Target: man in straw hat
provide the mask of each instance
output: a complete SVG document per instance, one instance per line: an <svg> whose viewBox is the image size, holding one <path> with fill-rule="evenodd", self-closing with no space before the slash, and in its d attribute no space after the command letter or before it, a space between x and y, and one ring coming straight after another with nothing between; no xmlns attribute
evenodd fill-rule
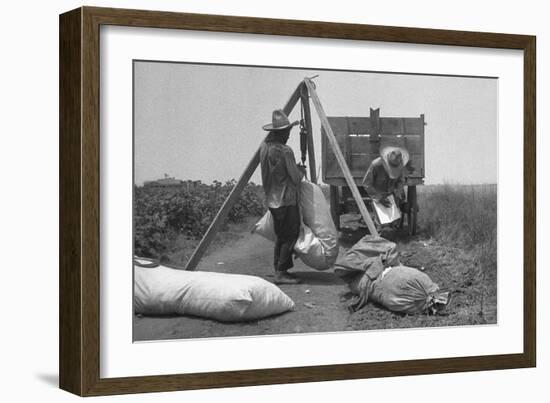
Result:
<svg viewBox="0 0 550 403"><path fill-rule="evenodd" d="M262 181L268 207L273 219L275 233L277 237L274 252L275 284L296 284L300 281L289 274L288 270L293 267L293 250L300 231L300 219L298 203L299 187L305 171L297 166L294 154L291 148L286 145L291 130L298 122L291 123L285 113L281 110L274 110L272 116L272 123L263 126L263 130L270 131L260 149L260 156Z"/></svg>
<svg viewBox="0 0 550 403"><path fill-rule="evenodd" d="M405 148L396 146L385 146L380 149L380 156L372 161L363 179L363 184L366 189L367 193L372 199L380 201L384 206L389 207L391 203L388 197L393 194L398 207L404 200L404 194L403 187L405 183L404 174L404 168L409 160L409 153Z"/></svg>

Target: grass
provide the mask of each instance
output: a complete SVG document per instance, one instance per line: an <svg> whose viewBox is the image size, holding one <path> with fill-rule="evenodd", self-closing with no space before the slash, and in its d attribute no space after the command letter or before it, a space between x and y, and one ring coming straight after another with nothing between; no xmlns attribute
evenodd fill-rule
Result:
<svg viewBox="0 0 550 403"><path fill-rule="evenodd" d="M422 188L418 196L422 211L419 215L419 224L424 234L435 239L443 244L459 248L469 252L476 262L475 285L479 301L481 315L485 317L487 304L486 299L496 300L497 252L497 185L446 185L426 186Z"/></svg>
<svg viewBox="0 0 550 403"><path fill-rule="evenodd" d="M423 233L445 244L473 251L478 256L480 264L487 270L495 270L497 261L497 185L450 185L424 186L419 192L419 205L422 210L419 214L419 223Z"/></svg>

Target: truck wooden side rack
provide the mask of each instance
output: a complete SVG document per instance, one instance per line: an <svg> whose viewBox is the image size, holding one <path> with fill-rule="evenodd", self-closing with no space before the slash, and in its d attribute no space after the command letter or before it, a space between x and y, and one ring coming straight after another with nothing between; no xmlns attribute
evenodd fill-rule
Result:
<svg viewBox="0 0 550 403"><path fill-rule="evenodd" d="M406 213L409 235L416 234L418 205L416 187L424 183L425 162L424 155L424 130L426 123L423 115L416 117L380 117L380 109L371 109L369 117L328 117L328 121L356 184L361 186L363 178L372 161L379 156L379 152L382 147L390 145L404 147L409 153L410 158L405 168L405 177L407 189L407 202ZM340 230L340 215L352 211L355 203L350 203L350 193L342 171L331 146L323 134L322 139L322 175L323 182L330 185L331 203L331 210L334 222ZM366 198L366 194L361 187L361 197ZM324 133L325 127L321 129Z"/></svg>

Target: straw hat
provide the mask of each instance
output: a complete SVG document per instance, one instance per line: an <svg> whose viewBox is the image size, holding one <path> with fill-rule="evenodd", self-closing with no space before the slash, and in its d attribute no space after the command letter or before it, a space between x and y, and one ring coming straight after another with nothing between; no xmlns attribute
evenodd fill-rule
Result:
<svg viewBox="0 0 550 403"><path fill-rule="evenodd" d="M383 162L385 168L391 179L395 179L399 177L402 173L405 166L409 160L409 153L405 148L396 146L386 146L381 148L380 152L380 156Z"/></svg>
<svg viewBox="0 0 550 403"><path fill-rule="evenodd" d="M297 125L300 121L296 121L291 124L287 116L284 111L280 110L274 110L272 114L272 123L264 125L262 128L266 131L273 131L282 130Z"/></svg>

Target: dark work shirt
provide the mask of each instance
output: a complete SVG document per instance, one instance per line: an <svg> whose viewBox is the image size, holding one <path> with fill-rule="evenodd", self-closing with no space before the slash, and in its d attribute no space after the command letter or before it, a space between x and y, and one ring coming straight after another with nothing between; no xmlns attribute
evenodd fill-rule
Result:
<svg viewBox="0 0 550 403"><path fill-rule="evenodd" d="M375 198L388 195L400 190L404 184L404 178L402 173L397 179L392 179L387 172L380 157L373 160L366 173L363 179L363 183L369 196Z"/></svg>
<svg viewBox="0 0 550 403"><path fill-rule="evenodd" d="M295 157L291 148L287 145L276 142L267 142L263 141L260 150L260 157L262 180L264 190L266 195L267 203L269 208L275 208L297 204L297 190L302 176L296 165Z"/></svg>

